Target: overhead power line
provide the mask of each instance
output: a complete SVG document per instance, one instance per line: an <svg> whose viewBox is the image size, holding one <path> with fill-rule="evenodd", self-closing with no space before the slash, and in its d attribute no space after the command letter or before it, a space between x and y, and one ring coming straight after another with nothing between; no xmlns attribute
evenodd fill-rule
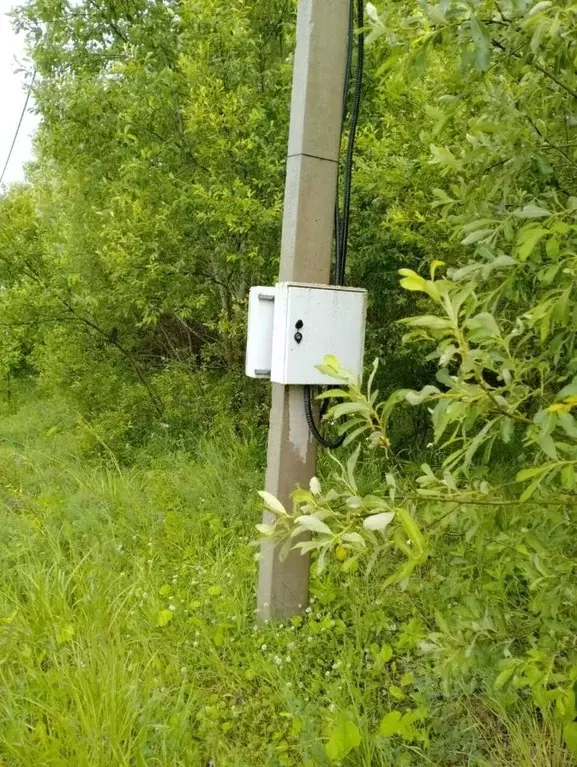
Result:
<svg viewBox="0 0 577 767"><path fill-rule="evenodd" d="M35 79L36 75L36 71L35 69L29 86L24 104L18 123L13 139L0 176L0 184L2 184L3 179L10 161L18 136L28 105Z"/></svg>

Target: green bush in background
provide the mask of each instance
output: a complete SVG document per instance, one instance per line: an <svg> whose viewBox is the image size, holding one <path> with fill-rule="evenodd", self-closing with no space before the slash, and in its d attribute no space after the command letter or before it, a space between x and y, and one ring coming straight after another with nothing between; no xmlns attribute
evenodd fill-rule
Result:
<svg viewBox="0 0 577 767"><path fill-rule="evenodd" d="M347 454L336 469L330 456L310 490L299 489L282 525L310 529L316 567L309 611L288 624L259 626L255 621L252 534L263 467L267 404L265 387L242 376L247 290L252 283L272 284L277 272L295 9L293 2L74 3L27 2L15 13L37 71L34 93L42 121L27 182L0 197L0 378L6 396L2 405L0 644L0 759L7 764L150 764L387 765L570 765L577 751L574 550L575 379L576 109L577 12L573 3L520 0L367 4L368 62L356 164L348 282L369 289L368 354L381 360L368 398L354 385L330 413L356 441L369 437L377 451Z"/></svg>

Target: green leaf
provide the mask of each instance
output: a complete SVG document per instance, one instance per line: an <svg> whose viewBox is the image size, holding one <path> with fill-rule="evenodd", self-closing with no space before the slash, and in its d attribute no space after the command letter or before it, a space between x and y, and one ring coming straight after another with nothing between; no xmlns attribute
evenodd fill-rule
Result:
<svg viewBox="0 0 577 767"><path fill-rule="evenodd" d="M431 144L430 147L432 158L429 163L438 165L447 169L453 170L455 171L459 169L459 164L454 154L447 147Z"/></svg>
<svg viewBox="0 0 577 767"><path fill-rule="evenodd" d="M527 15L527 19L538 14L551 7L554 4L549 0L544 0L537 3L530 9Z"/></svg>
<svg viewBox="0 0 577 767"><path fill-rule="evenodd" d="M530 499L534 493L540 485L543 480L545 475L541 475L533 480L533 481L525 490L520 496L519 501L522 503Z"/></svg>
<svg viewBox="0 0 577 767"><path fill-rule="evenodd" d="M288 515L283 505L270 493L266 491L259 491L258 494L262 498L264 502L266 507L271 511L277 514L282 515Z"/></svg>
<svg viewBox="0 0 577 767"><path fill-rule="evenodd" d="M324 364L320 364L315 366L318 371L325 375L329 377L337 380L343 382L344 379L340 372L335 371L335 369Z"/></svg>
<svg viewBox="0 0 577 767"><path fill-rule="evenodd" d="M373 362L371 372L368 380L367 387L367 391L369 395L372 391L373 383L378 370L379 364L379 360L377 357Z"/></svg>
<svg viewBox="0 0 577 767"><path fill-rule="evenodd" d="M389 695L394 699L400 701L404 700L406 696L402 689L395 685L391 685L388 689Z"/></svg>
<svg viewBox="0 0 577 767"><path fill-rule="evenodd" d="M562 486L567 490L572 490L575 486L575 470L573 465L569 464L563 468L561 472L561 476Z"/></svg>
<svg viewBox="0 0 577 767"><path fill-rule="evenodd" d="M314 399L321 400L335 398L350 398L350 393L344 390L340 389L329 389L328 390L320 393Z"/></svg>
<svg viewBox="0 0 577 767"><path fill-rule="evenodd" d="M572 438L577 438L577 423L575 418L569 413L561 413L557 415L560 424L568 436Z"/></svg>
<svg viewBox="0 0 577 767"><path fill-rule="evenodd" d="M433 329L433 330L448 329L452 328L452 323L450 320L436 316L430 315L421 316L409 318L402 320L402 323L413 327L423 327Z"/></svg>
<svg viewBox="0 0 577 767"><path fill-rule="evenodd" d="M395 710L385 715L382 719L379 726L378 734L384 737L391 737L397 734L401 731L401 712Z"/></svg>
<svg viewBox="0 0 577 767"><path fill-rule="evenodd" d="M353 413L370 413L370 408L365 402L347 402L346 403L342 403L333 407L329 411L329 415L336 420L344 415L349 415Z"/></svg>
<svg viewBox="0 0 577 767"><path fill-rule="evenodd" d="M428 61L428 53L431 36L429 36L423 44L415 50L413 54L409 59L410 68L414 73L421 74L426 70Z"/></svg>
<svg viewBox="0 0 577 767"><path fill-rule="evenodd" d="M335 355L329 354L323 358L323 363L328 367L332 369L336 372L338 372L340 368L340 363L338 359Z"/></svg>
<svg viewBox="0 0 577 767"><path fill-rule="evenodd" d="M326 524L316 517L311 515L304 515L298 517L295 521L296 524L301 526L310 531L328 535L332 535L332 532Z"/></svg>
<svg viewBox="0 0 577 767"><path fill-rule="evenodd" d="M475 57L476 65L479 70L484 71L488 69L490 58L490 35L485 25L480 20L473 16L470 21L471 34L475 49Z"/></svg>
<svg viewBox="0 0 577 767"><path fill-rule="evenodd" d="M301 541L295 544L293 548L301 551L301 554L304 554L322 547L324 543L318 539L307 541Z"/></svg>
<svg viewBox="0 0 577 767"><path fill-rule="evenodd" d="M468 223L462 226L461 231L465 234L476 231L482 229L486 229L488 224L496 224L496 219L485 218L474 221ZM486 231L492 231L491 229Z"/></svg>
<svg viewBox="0 0 577 767"><path fill-rule="evenodd" d="M488 312L481 312L465 322L466 326L472 331L471 335L475 340L479 340L490 337L497 337L501 334L497 323L493 315Z"/></svg>
<svg viewBox="0 0 577 767"><path fill-rule="evenodd" d="M538 444L541 449L545 454L547 456L555 461L557 460L557 453L556 444L551 435L546 433L541 432L537 435L536 440Z"/></svg>
<svg viewBox="0 0 577 767"><path fill-rule="evenodd" d="M408 269L400 269L399 274L405 277L399 282L403 288L410 291L419 292L427 292L427 281L422 277L412 270Z"/></svg>
<svg viewBox="0 0 577 767"><path fill-rule="evenodd" d="M485 239L494 233L494 229L483 229L474 231L467 235L461 242L461 244L466 245L473 244Z"/></svg>
<svg viewBox="0 0 577 767"><path fill-rule="evenodd" d="M551 216L551 212L547 209L538 205L535 203L529 203L522 208L515 211L515 215L520 218L538 218Z"/></svg>
<svg viewBox="0 0 577 767"><path fill-rule="evenodd" d="M500 435L503 443L508 444L510 441L513 434L514 429L514 425L513 421L507 418L502 418L499 425L500 429Z"/></svg>
<svg viewBox="0 0 577 767"><path fill-rule="evenodd" d="M516 664L509 664L499 673L494 682L494 689L498 691L506 687L506 686L512 678L516 670Z"/></svg>
<svg viewBox="0 0 577 767"><path fill-rule="evenodd" d="M156 626L161 627L165 626L172 621L173 617L173 611L166 609L159 611L156 622Z"/></svg>
<svg viewBox="0 0 577 767"><path fill-rule="evenodd" d="M278 557L280 562L284 562L288 556L292 548L292 542L290 538L286 538L282 543L278 552Z"/></svg>
<svg viewBox="0 0 577 767"><path fill-rule="evenodd" d="M325 546L320 549L320 553L317 560L316 565L316 572L320 575L324 570L326 566L326 559L328 550L329 549Z"/></svg>
<svg viewBox="0 0 577 767"><path fill-rule="evenodd" d="M556 401L561 401L568 397L573 395L577 395L577 377L572 380L572 382L563 387L555 396Z"/></svg>
<svg viewBox="0 0 577 767"><path fill-rule="evenodd" d="M325 747L326 753L330 760L334 762L343 760L351 751L359 746L361 742L361 735L357 725L345 716L341 715L329 733L328 741Z"/></svg>
<svg viewBox="0 0 577 767"><path fill-rule="evenodd" d="M548 234L548 230L539 225L527 225L520 230L518 236L518 243L516 253L519 260L523 262L529 257L542 238Z"/></svg>
<svg viewBox="0 0 577 767"><path fill-rule="evenodd" d="M349 532L342 535L343 541L349 542L366 549L366 543L364 538L358 533L353 532Z"/></svg>
<svg viewBox="0 0 577 767"><path fill-rule="evenodd" d="M577 722L571 722L566 724L563 731L565 742L571 754L575 757L577 757Z"/></svg>
<svg viewBox="0 0 577 767"><path fill-rule="evenodd" d="M403 508L397 509L397 514L406 533L413 543L418 553L424 552L425 547L425 540L418 526L407 510Z"/></svg>
<svg viewBox="0 0 577 767"><path fill-rule="evenodd" d="M557 465L554 463L544 464L544 465L527 468L521 470L517 473L516 478L516 482L521 482L532 478L540 475L544 473L549 471Z"/></svg>
<svg viewBox="0 0 577 767"><path fill-rule="evenodd" d="M383 530L391 523L395 516L395 512L384 512L366 517L363 521L363 527L368 530L373 531L379 531Z"/></svg>
<svg viewBox="0 0 577 767"><path fill-rule="evenodd" d="M546 252L548 257L552 259L557 259L560 253L560 244L558 238L554 237L550 237L546 243ZM561 264L555 264L550 268L553 270L551 276L547 279L547 284L551 283L556 275L559 268Z"/></svg>
<svg viewBox="0 0 577 767"><path fill-rule="evenodd" d="M438 199L432 203L432 207L434 207L445 204L450 204L456 201L453 198L449 197L447 193L442 189L438 188L433 188L433 195Z"/></svg>
<svg viewBox="0 0 577 767"><path fill-rule="evenodd" d="M393 648L388 644L384 644L380 650L379 657L382 663L386 664L392 659L393 655Z"/></svg>
<svg viewBox="0 0 577 767"><path fill-rule="evenodd" d="M406 537L401 529L397 529L394 534L393 539L396 546L407 557L412 557L413 553L410 546L406 539Z"/></svg>
<svg viewBox="0 0 577 767"><path fill-rule="evenodd" d="M290 495L293 503L297 505L301 505L314 502L313 501L314 494L311 490L307 490L303 488L298 487L292 491ZM312 483L312 479L317 479L312 477L311 481Z"/></svg>
<svg viewBox="0 0 577 767"><path fill-rule="evenodd" d="M342 565L341 568L342 572L347 573L355 572L358 568L358 557L352 556L347 559Z"/></svg>
<svg viewBox="0 0 577 767"><path fill-rule="evenodd" d="M343 443L344 448L353 442L354 442L357 437L371 428L369 424L366 423L359 427L358 427L348 434Z"/></svg>
<svg viewBox="0 0 577 767"><path fill-rule="evenodd" d="M405 398L408 403L415 406L422 403L431 397L438 395L441 391L435 386L431 385L427 385L420 391L407 391L405 394Z"/></svg>
<svg viewBox="0 0 577 767"><path fill-rule="evenodd" d="M357 486L355 478L355 472L356 466L360 453L360 445L355 448L356 449L352 453L347 460L346 469L347 473L347 477L349 485L356 493L357 491Z"/></svg>
<svg viewBox="0 0 577 767"><path fill-rule="evenodd" d="M275 530L274 526L266 524L256 524L256 528L258 532L267 537L273 536Z"/></svg>

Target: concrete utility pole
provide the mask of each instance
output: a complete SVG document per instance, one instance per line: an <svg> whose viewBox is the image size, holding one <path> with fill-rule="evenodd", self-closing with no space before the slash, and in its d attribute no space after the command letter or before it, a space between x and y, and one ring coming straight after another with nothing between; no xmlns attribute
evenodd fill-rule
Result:
<svg viewBox="0 0 577 767"><path fill-rule="evenodd" d="M300 0L298 7L296 50L295 54L281 250L280 280L322 284L329 283L340 140L342 105L348 35L350 0ZM305 418L302 387L272 384L272 403L268 444L266 489L290 509L290 493L298 486L307 487L316 470L316 447ZM277 545L264 542L261 551L258 603L260 619L284 619L300 613L306 608L308 600L309 556L293 550L283 562L279 562ZM264 522L270 524L272 515L265 511Z"/></svg>

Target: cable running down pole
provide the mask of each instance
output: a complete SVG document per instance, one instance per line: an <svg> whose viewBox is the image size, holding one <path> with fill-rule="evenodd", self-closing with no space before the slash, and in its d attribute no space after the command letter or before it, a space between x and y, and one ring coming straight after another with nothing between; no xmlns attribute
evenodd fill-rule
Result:
<svg viewBox="0 0 577 767"><path fill-rule="evenodd" d="M354 16L354 0L350 0L349 35L343 97L343 105L341 129L341 138L346 118L352 65L353 37L357 39L357 52L354 91L344 171L344 189L342 218L339 209L339 199L338 182L335 208L335 252L334 285L344 285L345 280L348 245L354 152L362 95L362 84L364 65L364 0L356 0L357 14L355 31ZM328 449L336 449L344 443L345 435L331 439L324 436L315 421L314 415L312 385L305 385L303 389L305 415L309 428L317 442ZM328 408L328 400L324 399L320 409L321 420Z"/></svg>

